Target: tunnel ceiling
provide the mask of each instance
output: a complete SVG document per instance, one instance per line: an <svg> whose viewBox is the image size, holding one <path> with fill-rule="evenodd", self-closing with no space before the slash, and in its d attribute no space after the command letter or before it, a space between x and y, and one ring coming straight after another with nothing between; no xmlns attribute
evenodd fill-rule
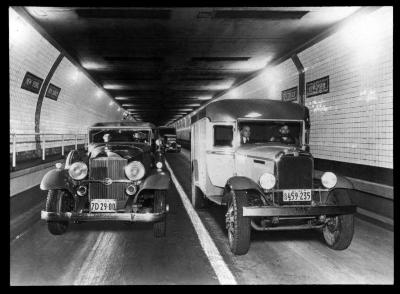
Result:
<svg viewBox="0 0 400 294"><path fill-rule="evenodd" d="M162 125L177 119L194 110L211 98L228 89L234 84L283 56L337 22L355 12L358 7L322 7L224 8L80 8L64 8L26 7L25 9L44 30L70 55L79 62L98 83L102 85L121 106L132 113L136 119Z"/></svg>

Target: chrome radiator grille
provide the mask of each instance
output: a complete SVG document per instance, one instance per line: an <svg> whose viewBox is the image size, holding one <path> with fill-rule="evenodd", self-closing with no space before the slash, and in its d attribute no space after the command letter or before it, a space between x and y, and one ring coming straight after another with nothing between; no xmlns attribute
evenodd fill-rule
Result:
<svg viewBox="0 0 400 294"><path fill-rule="evenodd" d="M113 180L126 179L124 172L124 168L127 164L127 160L122 158L114 157L116 158L105 157L90 159L89 166L89 180L104 180L105 178L109 178ZM106 185L102 183L89 183L89 195L90 199L109 199L124 200L126 197L125 193L126 183L113 183L110 185Z"/></svg>

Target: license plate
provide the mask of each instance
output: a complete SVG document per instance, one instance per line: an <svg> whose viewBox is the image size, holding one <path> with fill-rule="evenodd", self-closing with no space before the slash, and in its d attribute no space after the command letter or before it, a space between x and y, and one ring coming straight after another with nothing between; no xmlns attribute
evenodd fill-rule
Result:
<svg viewBox="0 0 400 294"><path fill-rule="evenodd" d="M115 212L116 210L116 200L114 199L92 199L91 202L91 212Z"/></svg>
<svg viewBox="0 0 400 294"><path fill-rule="evenodd" d="M283 200L284 202L301 201L311 201L312 199L311 194L311 190L309 189L297 189L295 190L284 190L283 193Z"/></svg>

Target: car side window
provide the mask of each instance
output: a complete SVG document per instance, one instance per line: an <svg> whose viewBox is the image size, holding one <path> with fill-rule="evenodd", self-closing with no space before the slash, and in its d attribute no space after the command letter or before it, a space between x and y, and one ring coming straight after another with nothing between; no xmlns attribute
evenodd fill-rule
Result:
<svg viewBox="0 0 400 294"><path fill-rule="evenodd" d="M233 134L233 126L219 125L215 125L214 128L214 146L232 146Z"/></svg>

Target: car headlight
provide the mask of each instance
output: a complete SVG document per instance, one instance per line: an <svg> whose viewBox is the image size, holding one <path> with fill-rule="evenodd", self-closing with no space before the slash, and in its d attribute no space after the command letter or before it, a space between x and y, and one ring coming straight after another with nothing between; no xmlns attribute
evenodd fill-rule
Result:
<svg viewBox="0 0 400 294"><path fill-rule="evenodd" d="M267 172L261 175L259 180L260 184L263 189L270 189L274 187L276 182L276 180L275 176L270 173Z"/></svg>
<svg viewBox="0 0 400 294"><path fill-rule="evenodd" d="M157 169L161 169L163 166L162 162L157 162L156 165Z"/></svg>
<svg viewBox="0 0 400 294"><path fill-rule="evenodd" d="M68 171L71 178L72 178L75 180L80 180L84 179L87 175L88 171L88 168L86 164L82 162L73 162L75 163L71 164Z"/></svg>
<svg viewBox="0 0 400 294"><path fill-rule="evenodd" d="M337 178L335 174L331 172L326 172L322 175L321 179L322 185L327 188L329 189L334 187L337 183Z"/></svg>
<svg viewBox="0 0 400 294"><path fill-rule="evenodd" d="M145 169L142 163L138 161L134 161L125 166L125 173L128 178L129 179L133 181L139 180L144 177L145 173Z"/></svg>

